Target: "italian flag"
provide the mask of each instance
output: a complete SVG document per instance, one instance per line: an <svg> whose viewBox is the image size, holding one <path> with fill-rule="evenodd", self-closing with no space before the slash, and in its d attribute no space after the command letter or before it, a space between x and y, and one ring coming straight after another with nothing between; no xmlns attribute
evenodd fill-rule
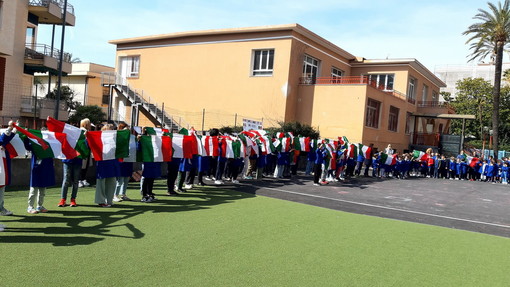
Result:
<svg viewBox="0 0 510 287"><path fill-rule="evenodd" d="M296 137L298 138L294 138L294 146L296 150L308 152L310 151L310 138L308 137Z"/></svg>
<svg viewBox="0 0 510 287"><path fill-rule="evenodd" d="M51 117L48 117L47 120L46 124L48 128L49 131L55 132L62 133L66 134L67 141L71 147L75 148L82 133L82 131L80 128L73 126L61 121L55 119Z"/></svg>
<svg viewBox="0 0 510 287"><path fill-rule="evenodd" d="M23 142L18 134L15 134L13 138L11 140L6 146L5 144L5 148L9 153L10 158L14 158L18 156L23 156L26 154L26 150L25 146ZM1 131L0 129L0 134L1 134L5 133L6 129L2 129Z"/></svg>
<svg viewBox="0 0 510 287"><path fill-rule="evenodd" d="M415 158L421 161L427 160L428 159L428 155L424 152L415 150L413 152L413 158Z"/></svg>
<svg viewBox="0 0 510 287"><path fill-rule="evenodd" d="M371 156L370 156L372 148L368 146L360 144L359 147L359 149L363 155L365 159L371 159Z"/></svg>
<svg viewBox="0 0 510 287"><path fill-rule="evenodd" d="M291 146L292 138L288 137L284 137L276 140L273 144L276 150L277 151L281 152L285 152L289 151Z"/></svg>
<svg viewBox="0 0 510 287"><path fill-rule="evenodd" d="M88 131L86 135L87 140L90 148L95 160L99 161L116 159L125 158L129 156L129 148L130 130L107 130L105 131Z"/></svg>
<svg viewBox="0 0 510 287"><path fill-rule="evenodd" d="M397 154L390 155L383 153L381 155L380 162L381 164L390 165L394 165L396 164L396 160Z"/></svg>
<svg viewBox="0 0 510 287"><path fill-rule="evenodd" d="M24 129L14 124L15 128L16 126L16 131L20 133L33 142L41 146L44 151L50 147L44 141L41 137L38 137L33 134L27 130Z"/></svg>
<svg viewBox="0 0 510 287"><path fill-rule="evenodd" d="M191 159L193 155L193 149L194 149L193 145L195 144L195 150L196 148L196 143L194 140L195 136L189 136L181 134L174 133L172 136L173 157L178 158L182 158Z"/></svg>
<svg viewBox="0 0 510 287"><path fill-rule="evenodd" d="M475 167L479 160L477 157L467 156L466 155L466 160L468 165L473 168Z"/></svg>
<svg viewBox="0 0 510 287"><path fill-rule="evenodd" d="M33 130L31 129L27 130L17 127L17 130L22 133L22 138L28 138L32 143L32 149L35 155L40 159L50 158L67 159L72 159L78 156L77 151L67 142L67 138L66 134L62 133L53 132L47 131ZM45 149L41 144L40 140L42 140L47 148Z"/></svg>
<svg viewBox="0 0 510 287"><path fill-rule="evenodd" d="M172 139L168 136L164 136L151 135L147 136L141 136L139 141L141 148L141 162L166 162L171 161L172 157Z"/></svg>
<svg viewBox="0 0 510 287"><path fill-rule="evenodd" d="M205 136L201 139L204 149L205 153L203 154L206 156L218 156L219 154L219 149L218 151L219 146L218 137L216 136Z"/></svg>
<svg viewBox="0 0 510 287"><path fill-rule="evenodd" d="M343 136L342 137L338 137L339 144L342 146L350 142L348 141L347 137Z"/></svg>
<svg viewBox="0 0 510 287"><path fill-rule="evenodd" d="M359 146L354 144L350 144L349 146L348 144L348 149L347 154L349 158L357 158L358 154L358 150Z"/></svg>
<svg viewBox="0 0 510 287"><path fill-rule="evenodd" d="M224 157L227 158L237 158L241 157L241 148L242 144L241 141L237 140L232 140L226 139L225 142Z"/></svg>

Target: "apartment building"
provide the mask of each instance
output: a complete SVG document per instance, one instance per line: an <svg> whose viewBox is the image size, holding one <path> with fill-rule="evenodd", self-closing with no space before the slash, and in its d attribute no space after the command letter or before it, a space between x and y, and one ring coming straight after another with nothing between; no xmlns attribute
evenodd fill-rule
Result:
<svg viewBox="0 0 510 287"><path fill-rule="evenodd" d="M348 136L350 141L376 145L380 150L390 143L399 151L407 150L412 144L438 146L438 134L449 132L449 119L441 117L455 112L439 99L439 89L446 85L416 59L396 59L370 60L355 56L298 24L184 32L109 41L117 47L116 79L104 81L112 85L116 92L115 109L125 110L125 117L136 117L141 110L140 120L145 124L149 119L153 124L176 125L175 114L180 113L179 118L199 130L213 128L215 123L208 122L206 111L216 111L225 115L242 114L245 118L262 120L264 127L273 126L279 121L298 121L319 128L322 137ZM203 113L203 117L185 115L199 115Z"/></svg>
<svg viewBox="0 0 510 287"><path fill-rule="evenodd" d="M65 14L66 26L75 26L74 8L69 2L64 10L65 2L61 0L10 0L0 2L0 125L4 125L11 119L19 119L22 124L40 126L42 121L48 115L52 115L56 108L55 101L45 99L43 94L37 102L32 96L34 92L34 72L48 72L56 76L59 64L60 51L48 43L37 43L37 33L39 25L62 25ZM63 52L62 70L64 74L71 73L70 54ZM60 105L59 119L67 120L67 109L64 105ZM27 101L31 104L26 105Z"/></svg>

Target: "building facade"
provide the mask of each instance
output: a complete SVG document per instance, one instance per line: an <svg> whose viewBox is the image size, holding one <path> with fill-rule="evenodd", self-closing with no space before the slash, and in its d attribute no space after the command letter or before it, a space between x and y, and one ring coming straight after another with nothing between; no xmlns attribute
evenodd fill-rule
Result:
<svg viewBox="0 0 510 287"><path fill-rule="evenodd" d="M124 109L126 118L137 113L139 107L149 100L156 107L152 117L145 112L140 119L141 124L158 124L169 125L167 121L158 121L158 112L173 119L170 124L177 124L175 115L179 113L179 120L200 130L218 127L218 123L208 120L208 111L229 115L240 115L244 118L262 121L265 127L276 125L280 121L297 121L317 127L323 137L347 136L351 142L372 143L380 149L391 143L399 152L408 149L411 144L438 145L437 135L448 131L450 121L437 116L455 112L439 100L439 89L446 85L415 59L369 60L355 56L298 24L273 26L186 32L109 41L117 46L116 87L116 103L122 103L120 109Z"/></svg>
<svg viewBox="0 0 510 287"><path fill-rule="evenodd" d="M37 33L39 25L62 25L65 14L66 21L65 25L74 27L75 19L73 6L69 3L64 10L64 0L17 0L15 1L0 1L0 125L5 125L10 119L20 119L21 123L26 125L38 122L44 118L44 114L55 111L56 105L54 101L42 98L37 101L31 98L34 93L34 72L49 72L56 76L59 65L60 51L48 43L37 43ZM67 52L63 54L62 70L64 74L71 72L70 56ZM67 120L67 107L60 105L59 119ZM25 103L31 99L34 107L28 110Z"/></svg>

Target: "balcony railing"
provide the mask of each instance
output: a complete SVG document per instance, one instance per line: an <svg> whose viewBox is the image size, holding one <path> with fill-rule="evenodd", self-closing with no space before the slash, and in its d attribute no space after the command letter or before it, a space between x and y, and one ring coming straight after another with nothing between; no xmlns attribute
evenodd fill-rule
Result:
<svg viewBox="0 0 510 287"><path fill-rule="evenodd" d="M62 9L63 10L65 5L64 4L64 0L30 0L29 3L30 6L47 7L48 7L50 3L52 3L56 5ZM74 8L68 1L67 6L67 12L73 15L74 15Z"/></svg>
<svg viewBox="0 0 510 287"><path fill-rule="evenodd" d="M55 48L51 49L51 46L44 44L36 44L28 43L26 44L25 53L25 58L32 59L43 59L45 55L54 58L59 59L60 54L60 50L56 49ZM64 52L63 59L64 63L65 62L71 63L71 54Z"/></svg>
<svg viewBox="0 0 510 287"><path fill-rule="evenodd" d="M25 113L34 113L34 110L37 111L38 116L41 109L54 110L56 106L56 100L52 99L44 98L37 98L33 97L22 97L21 100L20 112ZM59 111L67 111L68 107L64 101L59 101Z"/></svg>
<svg viewBox="0 0 510 287"><path fill-rule="evenodd" d="M453 109L451 105L447 102L439 101L419 101L418 103L418 107L422 108L433 107L437 107L444 108Z"/></svg>
<svg viewBox="0 0 510 287"><path fill-rule="evenodd" d="M381 85L378 86L375 81L370 81L368 77L364 76L344 76L340 77L319 77L315 78L311 77L301 77L299 83L299 84L304 85L354 85L358 84L367 85L379 90L387 94L391 95L400 99L408 102L412 104L416 104L416 100L410 97L403 93L396 90L388 90L385 86Z"/></svg>

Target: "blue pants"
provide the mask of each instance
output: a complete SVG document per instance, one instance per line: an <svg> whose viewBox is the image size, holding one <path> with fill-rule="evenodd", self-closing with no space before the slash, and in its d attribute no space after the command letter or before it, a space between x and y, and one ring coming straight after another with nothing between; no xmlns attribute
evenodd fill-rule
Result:
<svg viewBox="0 0 510 287"><path fill-rule="evenodd" d="M73 187L72 188L71 198L76 198L78 190L78 183L80 176L81 168L81 164L63 163L63 180L61 192L61 198L66 199L67 199L68 189L69 187Z"/></svg>

